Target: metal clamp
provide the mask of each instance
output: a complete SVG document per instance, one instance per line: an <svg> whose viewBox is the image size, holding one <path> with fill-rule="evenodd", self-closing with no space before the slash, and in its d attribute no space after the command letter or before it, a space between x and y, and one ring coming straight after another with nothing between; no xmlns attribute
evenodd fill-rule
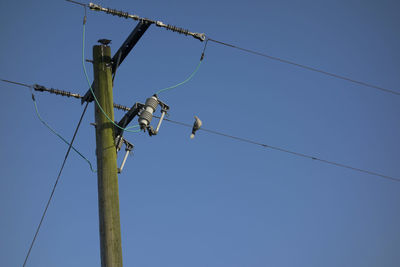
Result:
<svg viewBox="0 0 400 267"><path fill-rule="evenodd" d="M128 156L131 151L133 150L134 146L134 145L127 141L125 138L121 137L119 146L117 146L117 151L119 151L122 146L122 144L125 144L125 149L126 153L125 154L122 162L120 167L118 169L118 173L121 173L124 166L126 162Z"/></svg>

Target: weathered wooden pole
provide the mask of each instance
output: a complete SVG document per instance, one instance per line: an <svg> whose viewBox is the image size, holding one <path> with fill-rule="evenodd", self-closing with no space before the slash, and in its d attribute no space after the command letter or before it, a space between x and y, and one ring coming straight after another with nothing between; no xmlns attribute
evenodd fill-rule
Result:
<svg viewBox="0 0 400 267"><path fill-rule="evenodd" d="M101 267L122 267L122 253L120 223L119 202L116 148L114 142L114 126L110 120L114 121L112 79L111 50L109 46L105 45L97 45L93 47L94 85L94 91L98 101L95 105L96 145L98 180L99 225L100 235ZM106 113L109 119L103 114L103 110Z"/></svg>

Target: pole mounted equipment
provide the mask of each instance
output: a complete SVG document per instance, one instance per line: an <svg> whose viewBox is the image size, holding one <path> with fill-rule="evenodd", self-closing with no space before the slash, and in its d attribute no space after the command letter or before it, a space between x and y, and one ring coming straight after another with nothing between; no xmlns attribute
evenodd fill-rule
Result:
<svg viewBox="0 0 400 267"><path fill-rule="evenodd" d="M147 99L145 104L139 103L135 103L130 109L124 106L118 105L120 109L128 110L127 112L118 123L118 127L114 126L115 138L115 143L117 154L125 143L125 154L121 165L118 169L118 173L121 173L124 166L126 162L128 156L134 147L134 145L127 141L123 136L124 130L134 118L135 116L139 116L139 120L138 118L140 128L145 131L147 130L150 136L157 135L164 117L169 109L169 106L165 104L165 103L158 99L157 95L153 95L153 96ZM155 130L153 128L150 124L158 105L162 106L161 107L161 117L159 117L159 121Z"/></svg>
<svg viewBox="0 0 400 267"><path fill-rule="evenodd" d="M118 173L121 173L124 166L126 162L128 155L130 154L134 147L134 145L126 140L125 138L121 137L119 143L115 144L117 145L117 152L121 149L123 144L125 144L125 154L122 162L120 167L117 169Z"/></svg>
<svg viewBox="0 0 400 267"><path fill-rule="evenodd" d="M157 94L154 94L153 96L147 99L145 104L144 109L140 114L138 121L141 129L145 131L147 130L150 136L155 135L158 133L160 127L165 115L166 115L169 109L169 106L164 103L158 98ZM161 109L161 116L155 130L153 128L150 124L152 120L153 116L153 114L156 110L158 105L160 105Z"/></svg>

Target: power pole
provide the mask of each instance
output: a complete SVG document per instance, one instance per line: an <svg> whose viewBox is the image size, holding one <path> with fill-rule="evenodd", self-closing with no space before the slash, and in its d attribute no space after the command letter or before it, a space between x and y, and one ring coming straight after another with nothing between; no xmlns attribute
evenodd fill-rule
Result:
<svg viewBox="0 0 400 267"><path fill-rule="evenodd" d="M114 139L114 125L105 116L96 103L95 104L96 146L98 181L99 224L100 237L101 267L122 267L122 253L120 223L118 183L117 166L117 154ZM94 45L93 50L94 82L94 91L99 103L101 107L111 120L114 121L113 103L111 50L109 46L105 45Z"/></svg>

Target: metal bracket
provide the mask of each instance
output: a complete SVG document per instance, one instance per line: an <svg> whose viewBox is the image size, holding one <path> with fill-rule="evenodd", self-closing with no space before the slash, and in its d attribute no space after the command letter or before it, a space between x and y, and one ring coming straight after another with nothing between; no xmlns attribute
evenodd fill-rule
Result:
<svg viewBox="0 0 400 267"><path fill-rule="evenodd" d="M128 156L131 151L133 150L134 146L132 143L128 142L125 138L121 137L121 140L120 145L118 150L118 145L117 148L117 152L122 146L122 144L125 144L125 149L126 153L125 154L122 162L120 167L118 169L118 173L121 173L124 166L126 162Z"/></svg>
<svg viewBox="0 0 400 267"><path fill-rule="evenodd" d="M139 103L135 103L130 109L117 124L119 127L124 128L133 120L133 118L139 114L140 110L142 110L144 106L144 104ZM115 127L115 136L122 136L123 134L123 130L117 127Z"/></svg>
<svg viewBox="0 0 400 267"><path fill-rule="evenodd" d="M123 144L125 143L126 147L128 147L128 143L131 145L127 140L123 138L123 132L124 130L120 128L126 128L135 116L137 116L139 112L144 106L143 104L139 103L135 103L131 108L123 117L117 124L119 127L114 126L115 132L115 136L116 136L115 140L115 144L117 152L121 149ZM126 159L127 155L125 155L123 164L125 164ZM123 165L120 169L122 170Z"/></svg>

